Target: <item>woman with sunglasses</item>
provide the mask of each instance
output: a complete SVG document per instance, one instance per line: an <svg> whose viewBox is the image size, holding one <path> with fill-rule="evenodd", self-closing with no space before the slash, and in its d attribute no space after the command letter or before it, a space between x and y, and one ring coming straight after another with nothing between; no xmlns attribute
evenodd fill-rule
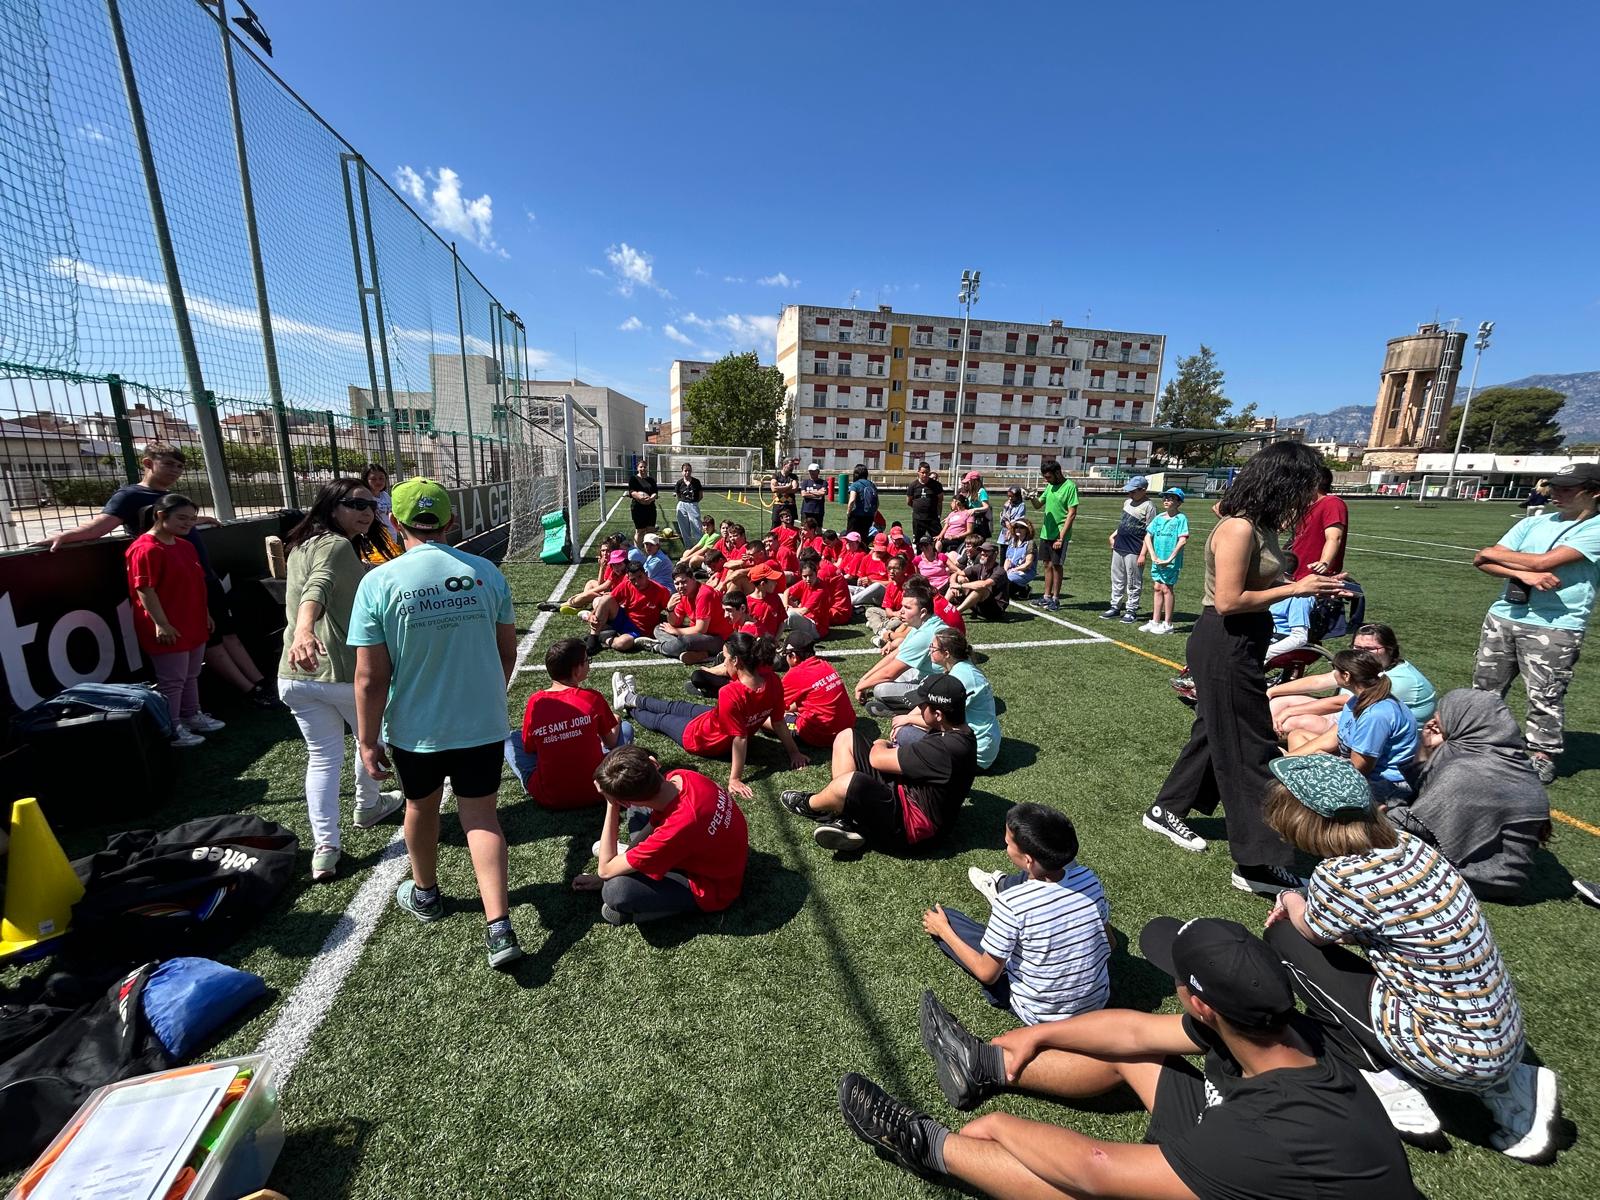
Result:
<svg viewBox="0 0 1600 1200"><path fill-rule="evenodd" d="M305 518L284 538L288 553L286 616L290 629L279 664L280 695L293 714L307 744L306 796L313 835L312 879L319 882L334 878L341 855L339 789L344 760L346 730L355 731L355 651L346 642L353 601L374 550L373 535L380 532L377 500L360 479L344 478L322 486ZM365 829L383 820L404 804L400 791L383 793L356 756L354 825Z"/></svg>

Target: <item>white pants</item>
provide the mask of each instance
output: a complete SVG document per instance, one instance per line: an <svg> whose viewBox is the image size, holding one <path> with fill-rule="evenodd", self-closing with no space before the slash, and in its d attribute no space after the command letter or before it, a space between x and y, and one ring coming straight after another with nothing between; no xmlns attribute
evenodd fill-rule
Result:
<svg viewBox="0 0 1600 1200"><path fill-rule="evenodd" d="M1126 595L1126 613L1135 615L1139 609L1143 583L1143 566L1139 562L1137 553L1121 553L1113 551L1111 570L1111 595L1110 606L1113 610L1121 606Z"/></svg>
<svg viewBox="0 0 1600 1200"><path fill-rule="evenodd" d="M357 721L354 684L279 678L279 695L295 717L307 746L308 758L305 785L309 816L313 834L313 847L340 847L340 785L345 752L346 728L353 734ZM368 808L381 802L379 784L369 776L357 753L355 764L357 808Z"/></svg>

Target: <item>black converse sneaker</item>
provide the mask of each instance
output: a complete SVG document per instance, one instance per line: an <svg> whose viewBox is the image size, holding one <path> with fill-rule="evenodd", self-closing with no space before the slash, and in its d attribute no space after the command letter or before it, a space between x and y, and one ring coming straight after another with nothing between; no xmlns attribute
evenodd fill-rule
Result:
<svg viewBox="0 0 1600 1200"><path fill-rule="evenodd" d="M830 820L832 815L811 808L810 801L814 793L798 790L783 790L780 795L780 805L792 813L819 822Z"/></svg>
<svg viewBox="0 0 1600 1200"><path fill-rule="evenodd" d="M919 1019L922 1045L934 1064L939 1085L951 1106L966 1112L1003 1087L1003 1051L978 1039L968 1031L939 1003L931 990L924 990L920 1004ZM993 1061L997 1056L1000 1061L998 1071Z"/></svg>
<svg viewBox="0 0 1600 1200"><path fill-rule="evenodd" d="M1286 868L1269 865L1246 866L1236 865L1231 876L1231 883L1236 889L1274 898L1282 892L1303 889L1308 882Z"/></svg>
<svg viewBox="0 0 1600 1200"><path fill-rule="evenodd" d="M1207 841L1198 835L1179 817L1158 805L1153 805L1143 814L1141 822L1144 827L1165 836L1184 849L1194 852L1201 852L1207 849Z"/></svg>
<svg viewBox="0 0 1600 1200"><path fill-rule="evenodd" d="M856 1136L869 1145L882 1157L926 1178L943 1176L935 1142L942 1127L930 1117L903 1103L863 1076L852 1072L841 1079L838 1091L839 1106L845 1124Z"/></svg>

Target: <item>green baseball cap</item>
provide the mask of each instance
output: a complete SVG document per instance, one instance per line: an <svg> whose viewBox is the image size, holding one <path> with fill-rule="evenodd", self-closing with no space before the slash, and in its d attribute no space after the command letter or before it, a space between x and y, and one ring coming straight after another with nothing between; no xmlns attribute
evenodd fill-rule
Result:
<svg viewBox="0 0 1600 1200"><path fill-rule="evenodd" d="M391 498L393 516L400 524L423 529L441 529L450 523L452 508L449 494L442 484L432 479L417 477L403 482L392 489Z"/></svg>
<svg viewBox="0 0 1600 1200"><path fill-rule="evenodd" d="M1369 782L1348 760L1331 754L1320 753L1300 756L1283 756L1269 762L1270 771L1304 806L1328 819L1344 819L1369 813L1374 809Z"/></svg>

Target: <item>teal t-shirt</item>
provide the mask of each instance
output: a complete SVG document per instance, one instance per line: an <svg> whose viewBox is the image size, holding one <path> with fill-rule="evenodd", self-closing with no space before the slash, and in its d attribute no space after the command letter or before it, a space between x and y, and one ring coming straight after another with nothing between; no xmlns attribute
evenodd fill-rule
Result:
<svg viewBox="0 0 1600 1200"><path fill-rule="evenodd" d="M357 591L350 620L348 643L353 646L386 645L393 667L383 722L383 741L402 749L422 753L474 747L504 740L508 729L505 680L499 655L496 625L514 623L512 600L505 579L492 563L439 542L414 547L365 575Z"/></svg>
<svg viewBox="0 0 1600 1200"><path fill-rule="evenodd" d="M966 723L972 730L976 739L978 767L987 769L993 763L1000 749L1001 735L992 689L986 678L971 662L956 662L949 673L962 682L966 692Z"/></svg>
<svg viewBox="0 0 1600 1200"><path fill-rule="evenodd" d="M1391 694L1409 709L1419 724L1425 722L1433 716L1437 706L1436 691L1432 684L1408 661L1403 661L1383 672L1390 682Z"/></svg>
<svg viewBox="0 0 1600 1200"><path fill-rule="evenodd" d="M1164 512L1156 515L1149 523L1147 530L1151 540L1152 551L1157 559L1165 559L1176 550L1180 539L1188 535L1189 527L1187 516L1181 512L1170 516ZM1169 565L1174 570L1181 569L1183 562L1182 551Z"/></svg>
<svg viewBox="0 0 1600 1200"><path fill-rule="evenodd" d="M1558 512L1519 520L1498 543L1501 547L1527 554L1542 554L1558 547L1571 547L1583 555L1579 560L1559 565L1553 572L1561 582L1560 588L1548 590L1531 589L1527 604L1513 604L1502 594L1489 610L1494 616L1524 624L1577 631L1584 630L1595 603L1597 579L1600 575L1600 516L1581 521L1562 520Z"/></svg>
<svg viewBox="0 0 1600 1200"><path fill-rule="evenodd" d="M895 657L919 676L935 673L936 669L932 663L930 653L934 635L948 626L936 615L930 614L919 627L909 631L896 652Z"/></svg>

